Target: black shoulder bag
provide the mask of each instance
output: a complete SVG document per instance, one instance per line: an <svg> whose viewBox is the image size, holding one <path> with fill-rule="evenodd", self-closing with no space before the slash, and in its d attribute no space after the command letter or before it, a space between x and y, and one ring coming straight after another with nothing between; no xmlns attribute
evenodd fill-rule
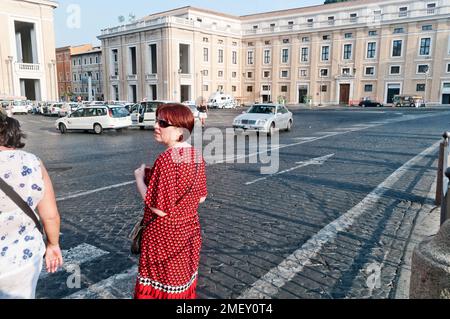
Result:
<svg viewBox="0 0 450 319"><path fill-rule="evenodd" d="M43 229L41 224L33 211L30 207L13 188L8 184L0 177L0 189L27 215L33 220L35 224L37 229L39 230L42 235L44 235Z"/></svg>
<svg viewBox="0 0 450 319"><path fill-rule="evenodd" d="M131 249L131 253L135 255L139 255L141 252L141 247L142 235L147 226L157 218L155 215L149 222L145 223L144 222L144 218L140 219L134 226L128 238L132 240ZM182 200L192 189L197 179L198 171L198 165L196 162L196 174L194 178L193 184L191 186L183 196L179 199L177 201L175 204L176 207Z"/></svg>

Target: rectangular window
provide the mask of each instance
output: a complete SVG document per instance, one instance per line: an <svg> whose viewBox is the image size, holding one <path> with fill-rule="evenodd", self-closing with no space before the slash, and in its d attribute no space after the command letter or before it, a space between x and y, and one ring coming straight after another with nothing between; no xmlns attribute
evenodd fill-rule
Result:
<svg viewBox="0 0 450 319"><path fill-rule="evenodd" d="M236 78L237 76L237 72L232 72L232 78Z"/></svg>
<svg viewBox="0 0 450 319"><path fill-rule="evenodd" d="M392 56L395 57L401 57L402 53L402 40L394 40L393 43Z"/></svg>
<svg viewBox="0 0 450 319"><path fill-rule="evenodd" d="M408 8L406 7L400 7L399 10L399 17L406 17L408 14Z"/></svg>
<svg viewBox="0 0 450 319"><path fill-rule="evenodd" d="M351 13L350 16L350 22L356 22L357 20L357 13Z"/></svg>
<svg viewBox="0 0 450 319"><path fill-rule="evenodd" d="M266 91L266 92L271 90L270 86L268 85L263 85L262 87L262 91Z"/></svg>
<svg viewBox="0 0 450 319"><path fill-rule="evenodd" d="M264 71L263 73L263 77L266 78L270 78L270 71Z"/></svg>
<svg viewBox="0 0 450 319"><path fill-rule="evenodd" d="M237 87L236 86L232 86L232 92L236 92L237 91Z"/></svg>
<svg viewBox="0 0 450 319"><path fill-rule="evenodd" d="M271 43L271 41L270 40L266 40L265 43L265 45L270 45Z"/></svg>
<svg viewBox="0 0 450 319"><path fill-rule="evenodd" d="M288 78L289 76L289 71L286 70L282 70L281 73L281 78Z"/></svg>
<svg viewBox="0 0 450 319"><path fill-rule="evenodd" d="M330 40L330 35L323 35L323 40L326 41Z"/></svg>
<svg viewBox="0 0 450 319"><path fill-rule="evenodd" d="M372 92L373 90L373 85L371 84L366 84L364 87L364 92Z"/></svg>
<svg viewBox="0 0 450 319"><path fill-rule="evenodd" d="M288 92L288 86L281 86L281 92L284 93Z"/></svg>
<svg viewBox="0 0 450 319"><path fill-rule="evenodd" d="M427 13L429 14L433 14L435 13L436 3L430 3L428 4L427 5Z"/></svg>
<svg viewBox="0 0 450 319"><path fill-rule="evenodd" d="M351 33L345 33L344 38L348 39L353 37L353 34Z"/></svg>
<svg viewBox="0 0 450 319"><path fill-rule="evenodd" d="M350 75L350 68L343 68L342 71L342 75L346 76Z"/></svg>
<svg viewBox="0 0 450 319"><path fill-rule="evenodd" d="M307 70L303 69L301 69L300 72L300 77L307 77Z"/></svg>
<svg viewBox="0 0 450 319"><path fill-rule="evenodd" d="M344 47L344 53L343 58L344 60L348 60L352 58L352 44L345 44Z"/></svg>
<svg viewBox="0 0 450 319"><path fill-rule="evenodd" d="M209 86L207 85L203 85L203 91L208 92L209 90Z"/></svg>
<svg viewBox="0 0 450 319"><path fill-rule="evenodd" d="M302 37L302 41L303 43L308 42L309 42L309 37Z"/></svg>
<svg viewBox="0 0 450 319"><path fill-rule="evenodd" d="M251 72L247 72L247 76L249 79L253 78L253 73Z"/></svg>
<svg viewBox="0 0 450 319"><path fill-rule="evenodd" d="M416 91L419 92L424 92L425 90L425 86L426 88L425 84L417 84L416 87Z"/></svg>
<svg viewBox="0 0 450 319"><path fill-rule="evenodd" d="M157 44L151 44L149 45L150 51L150 60L151 64L150 71L151 74L156 74L158 73L158 69L157 50Z"/></svg>
<svg viewBox="0 0 450 319"><path fill-rule="evenodd" d="M254 61L253 56L253 51L248 51L247 58L248 56L247 64L249 65L253 65Z"/></svg>
<svg viewBox="0 0 450 319"><path fill-rule="evenodd" d="M398 34L405 33L404 30L404 28L402 27L400 28L395 28L393 32L394 34Z"/></svg>
<svg viewBox="0 0 450 319"><path fill-rule="evenodd" d="M283 44L287 44L291 41L289 39L283 39Z"/></svg>
<svg viewBox="0 0 450 319"><path fill-rule="evenodd" d="M253 92L253 86L247 86L247 92Z"/></svg>
<svg viewBox="0 0 450 319"><path fill-rule="evenodd" d="M328 19L328 23L329 25L333 25L335 20L334 16L329 16Z"/></svg>
<svg viewBox="0 0 450 319"><path fill-rule="evenodd" d="M76 66L76 60L74 58L73 63L73 65Z"/></svg>
<svg viewBox="0 0 450 319"><path fill-rule="evenodd" d="M224 50L220 49L218 51L218 63L223 63L223 51Z"/></svg>
<svg viewBox="0 0 450 319"><path fill-rule="evenodd" d="M203 60L204 62L208 62L209 60L209 52L208 48L203 48Z"/></svg>
<svg viewBox="0 0 450 319"><path fill-rule="evenodd" d="M376 54L376 42L370 42L368 43L367 52L367 57L368 59L372 59L375 58Z"/></svg>
<svg viewBox="0 0 450 319"><path fill-rule="evenodd" d="M90 64L92 64L92 60L93 62L92 57L90 57L89 60L90 60Z"/></svg>
<svg viewBox="0 0 450 319"><path fill-rule="evenodd" d="M422 64L424 65L418 65L417 69L417 73L424 74L426 74L428 72L429 68L430 67L426 64Z"/></svg>
<svg viewBox="0 0 450 319"><path fill-rule="evenodd" d="M321 92L327 92L327 85L321 85Z"/></svg>
<svg viewBox="0 0 450 319"><path fill-rule="evenodd" d="M397 75L395 74L400 74L400 66L391 66L390 70L390 74Z"/></svg>
<svg viewBox="0 0 450 319"><path fill-rule="evenodd" d="M209 38L205 37L203 37L203 42L208 43L209 42Z"/></svg>
<svg viewBox="0 0 450 319"><path fill-rule="evenodd" d="M271 53L270 50L264 50L264 64L270 64L271 60L270 62L271 59L270 54Z"/></svg>
<svg viewBox="0 0 450 319"><path fill-rule="evenodd" d="M323 77L328 77L328 69L321 69L320 72L320 76Z"/></svg>
<svg viewBox="0 0 450 319"><path fill-rule="evenodd" d="M236 51L232 51L232 64L237 64L237 53Z"/></svg>
<svg viewBox="0 0 450 319"><path fill-rule="evenodd" d="M373 67L366 67L365 70L365 75L371 76L375 74L375 68Z"/></svg>
<svg viewBox="0 0 450 319"><path fill-rule="evenodd" d="M419 55L423 56L427 56L430 55L430 52L431 38L422 38L421 40L420 47L420 51Z"/></svg>
<svg viewBox="0 0 450 319"><path fill-rule="evenodd" d="M77 75L75 74L73 74L74 81L76 82L77 80Z"/></svg>
<svg viewBox="0 0 450 319"><path fill-rule="evenodd" d="M371 36L377 36L377 31L373 30L371 31L369 31L368 35Z"/></svg>
<svg viewBox="0 0 450 319"><path fill-rule="evenodd" d="M312 18L308 18L307 21L308 27L312 27L314 22L314 19Z"/></svg>
<svg viewBox="0 0 450 319"><path fill-rule="evenodd" d="M450 63L448 64L447 65L447 71L445 72L450 73Z"/></svg>
<svg viewBox="0 0 450 319"><path fill-rule="evenodd" d="M328 61L329 59L329 46L324 46L323 48L322 46L321 60L324 61Z"/></svg>
<svg viewBox="0 0 450 319"><path fill-rule="evenodd" d="M423 25L422 27L422 31L429 31L433 30L433 29L432 25Z"/></svg>
<svg viewBox="0 0 450 319"><path fill-rule="evenodd" d="M282 63L288 63L289 59L289 49L282 49Z"/></svg>
<svg viewBox="0 0 450 319"><path fill-rule="evenodd" d="M308 62L309 58L309 48L306 47L301 49L301 62Z"/></svg>
<svg viewBox="0 0 450 319"><path fill-rule="evenodd" d="M223 71L218 71L218 77L223 77Z"/></svg>

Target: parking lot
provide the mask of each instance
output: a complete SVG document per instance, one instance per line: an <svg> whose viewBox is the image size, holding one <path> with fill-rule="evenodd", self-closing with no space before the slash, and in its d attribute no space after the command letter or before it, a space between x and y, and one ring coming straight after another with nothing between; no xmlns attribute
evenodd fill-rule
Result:
<svg viewBox="0 0 450 319"><path fill-rule="evenodd" d="M448 129L449 110L445 109L340 108L312 110L294 106L294 126L291 132L281 132L279 141L271 146L279 155L279 168L276 174L261 175L262 162L252 163L251 144L245 145L245 162L238 160L237 154L228 154L225 161L211 160L207 167L209 198L199 211L202 223L204 243L202 251L198 293L200 298L268 297L273 298L330 298L391 297L395 294L403 252L416 217L426 203L435 178L437 150L432 148L439 140L442 132ZM55 186L62 223L61 243L68 261L81 266L81 288L70 288L67 284L69 269L43 277L38 285L38 298L94 297L129 298L134 281L136 258L129 253L128 233L143 208L133 182L133 171L142 163L151 164L164 149L153 140L152 130L127 129L120 132L110 131L98 136L93 133L77 132L61 135L54 126L55 118L32 115L17 116L28 136L26 150L38 155L47 166ZM222 132L224 144L236 138L226 135L234 120L244 109L210 111L206 128ZM381 287L373 289L367 286L366 268L373 263L381 264ZM281 275L273 270L289 260L296 253L303 254L288 274ZM391 178L403 165L417 156L421 160L398 179ZM369 204L364 200L381 185L385 186ZM264 285L267 280L279 282L278 289L266 290ZM342 226L341 219L351 213L351 222ZM205 139L203 145L205 150L212 140ZM363 202L364 209L356 209ZM330 231L328 225L336 228Z"/></svg>

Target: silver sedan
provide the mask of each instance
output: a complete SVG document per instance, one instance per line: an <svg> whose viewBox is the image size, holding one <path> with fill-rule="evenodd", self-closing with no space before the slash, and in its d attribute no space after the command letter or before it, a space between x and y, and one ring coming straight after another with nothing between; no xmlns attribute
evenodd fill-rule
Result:
<svg viewBox="0 0 450 319"><path fill-rule="evenodd" d="M293 115L284 105L274 104L255 104L248 111L236 117L233 122L233 127L235 132L244 131L248 131L265 132L270 134L274 132L274 130L282 130L291 131L293 124Z"/></svg>

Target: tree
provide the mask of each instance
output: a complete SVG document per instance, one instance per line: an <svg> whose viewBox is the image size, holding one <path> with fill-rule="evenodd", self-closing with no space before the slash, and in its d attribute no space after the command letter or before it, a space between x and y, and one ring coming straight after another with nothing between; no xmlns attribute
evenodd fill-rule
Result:
<svg viewBox="0 0 450 319"><path fill-rule="evenodd" d="M342 2L350 1L348 0L325 0L324 4L328 4Z"/></svg>

